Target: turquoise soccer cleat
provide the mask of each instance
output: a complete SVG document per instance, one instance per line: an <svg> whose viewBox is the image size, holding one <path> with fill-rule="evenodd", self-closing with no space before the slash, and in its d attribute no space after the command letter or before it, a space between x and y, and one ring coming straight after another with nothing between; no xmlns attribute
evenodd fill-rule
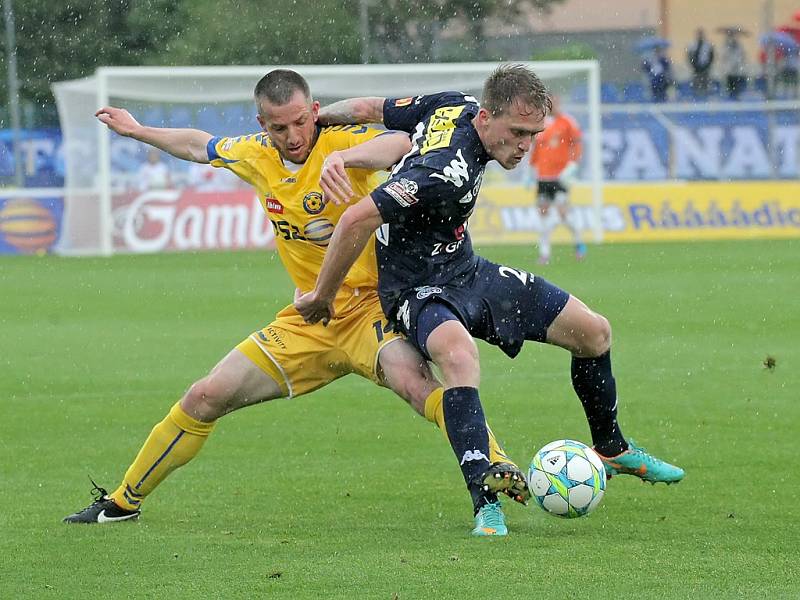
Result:
<svg viewBox="0 0 800 600"><path fill-rule="evenodd" d="M645 481L652 483L663 482L667 484L678 483L684 478L685 473L683 469L663 461L646 452L644 448L636 445L633 440L629 438L628 442L629 448L617 456L611 457L600 456L605 467L607 478L620 474L627 474L636 476Z"/></svg>
<svg viewBox="0 0 800 600"><path fill-rule="evenodd" d="M505 518L501 506L499 502L488 503L481 507L475 517L475 527L471 533L474 536L479 536L483 537L492 536L506 536L508 532L505 522Z"/></svg>

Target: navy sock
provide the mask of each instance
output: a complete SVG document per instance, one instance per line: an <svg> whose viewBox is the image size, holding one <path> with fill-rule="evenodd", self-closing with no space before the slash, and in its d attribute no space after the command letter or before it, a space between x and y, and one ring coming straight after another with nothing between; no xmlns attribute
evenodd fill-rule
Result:
<svg viewBox="0 0 800 600"><path fill-rule="evenodd" d="M477 388L471 387L458 387L445 390L443 398L443 410L444 420L449 440L459 463L463 475L473 498L473 504L476 510L486 501L485 495L470 484L490 467L488 435L486 423Z"/></svg>
<svg viewBox="0 0 800 600"><path fill-rule="evenodd" d="M572 384L582 403L590 428L593 444L596 450L605 456L614 456L626 450L627 445L617 421L617 400L615 379L612 374L610 354L610 350L599 357L587 358L572 357Z"/></svg>

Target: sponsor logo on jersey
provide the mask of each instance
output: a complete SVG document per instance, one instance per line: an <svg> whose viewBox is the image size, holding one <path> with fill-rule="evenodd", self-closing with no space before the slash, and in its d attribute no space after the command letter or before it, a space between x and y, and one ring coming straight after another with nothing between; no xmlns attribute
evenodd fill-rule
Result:
<svg viewBox="0 0 800 600"><path fill-rule="evenodd" d="M442 169L442 173L432 173L430 177L440 179L444 181L452 183L457 188L461 188L465 182L469 182L469 173L467 163L462 154L461 149L456 150L456 158L450 161L450 164Z"/></svg>
<svg viewBox="0 0 800 600"><path fill-rule="evenodd" d="M438 294L442 293L442 288L434 286L422 286L414 289L417 291L416 297L421 300L430 296L434 294Z"/></svg>
<svg viewBox="0 0 800 600"><path fill-rule="evenodd" d="M319 246L324 247L328 245L333 234L334 230L334 226L332 222L325 218L320 218L309 221L304 227L303 235L305 239Z"/></svg>
<svg viewBox="0 0 800 600"><path fill-rule="evenodd" d="M268 212L272 213L283 214L284 210L283 206L277 199L273 198L265 197L265 205Z"/></svg>
<svg viewBox="0 0 800 600"><path fill-rule="evenodd" d="M403 178L398 181L391 182L384 187L385 191L396 200L397 203L404 207L408 207L418 202L418 198L414 195L418 192L418 185L415 181Z"/></svg>
<svg viewBox="0 0 800 600"><path fill-rule="evenodd" d="M482 460L489 460L487 456L479 449L472 450L467 450L463 456L460 464L463 465L467 462Z"/></svg>
<svg viewBox="0 0 800 600"><path fill-rule="evenodd" d="M413 97L408 97L404 98L398 99L395 102L395 107L405 107L410 105L413 101Z"/></svg>
<svg viewBox="0 0 800 600"><path fill-rule="evenodd" d="M228 138L223 145L222 148L223 151L229 151L232 147L236 140L236 138Z"/></svg>
<svg viewBox="0 0 800 600"><path fill-rule="evenodd" d="M465 106L460 106L454 107L450 106L448 107L441 107L437 109L429 120L425 134L425 138L420 150L420 154L423 155L432 150L448 147L456 128L456 121L463 111Z"/></svg>
<svg viewBox="0 0 800 600"><path fill-rule="evenodd" d="M287 183L289 184L296 183L297 179L295 178L297 177L291 176L281 179L282 184L283 183Z"/></svg>
<svg viewBox="0 0 800 600"><path fill-rule="evenodd" d="M303 207L308 214L316 215L320 213L324 210L325 206L321 193L315 191L313 192L309 192L303 199Z"/></svg>

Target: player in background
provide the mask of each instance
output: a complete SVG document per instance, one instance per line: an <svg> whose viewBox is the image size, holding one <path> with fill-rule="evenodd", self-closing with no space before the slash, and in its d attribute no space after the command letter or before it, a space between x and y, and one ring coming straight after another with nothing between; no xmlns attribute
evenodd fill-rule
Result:
<svg viewBox="0 0 800 600"><path fill-rule="evenodd" d="M136 175L138 190L143 191L158 189L167 189L171 187L171 178L167 164L162 160L161 153L157 148L150 148L147 153L147 157L146 162L142 164Z"/></svg>
<svg viewBox="0 0 800 600"><path fill-rule="evenodd" d="M530 156L530 181L537 180L537 203L540 212L539 249L539 264L548 264L551 256L551 235L558 223L553 214L554 206L561 222L569 228L573 235L576 259L581 260L585 257L586 247L577 224L570 212L569 194L577 175L578 165L582 155L582 135L578 123L569 115L561 111L559 98L552 95L552 110L545 119L544 130L537 135Z"/></svg>
<svg viewBox="0 0 800 600"><path fill-rule="evenodd" d="M610 356L611 332L609 322L578 299L545 280L526 271L493 263L474 254L466 222L474 209L486 164L493 159L509 170L523 161L536 135L541 131L550 103L546 88L534 73L522 65L501 65L487 78L480 107L476 99L454 91L401 99L357 98L328 105L321 116L325 123L382 122L387 128L411 132L413 148L395 168L391 178L345 211L334 233L315 287L295 300L295 306L308 322L330 319L336 314L333 301L346 273L376 228L381 227L377 248L380 300L390 323L441 369L444 382L444 421L452 447L473 500L476 536L488 531L508 531L499 504L485 488L486 473L493 468L483 410L479 397L480 363L474 338L483 339L515 358L525 341L545 342L566 349L571 355L571 382L586 414L594 446L602 457L608 474L627 473L651 482L680 482L684 470L659 460L623 436L617 418L617 397ZM344 194L333 201L348 201ZM350 164L342 152L343 166Z"/></svg>
<svg viewBox="0 0 800 600"><path fill-rule="evenodd" d="M95 485L96 500L86 508L63 519L70 523L104 523L138 518L143 501L173 471L197 455L220 417L238 409L272 399L301 396L352 372L393 390L419 413L443 429L442 388L419 353L399 335L384 331L385 321L377 294L377 268L373 242L358 257L333 301L338 315L327 324L307 325L291 304L282 310L270 324L246 338L199 381L195 382L150 434L116 490L110 494ZM115 132L155 146L179 158L228 169L256 188L260 201L274 227L278 254L297 289L309 289L314 284L333 230L346 208L323 201L323 191L334 189L364 195L378 183L375 171L392 165L411 149L408 135L362 126L319 127L318 122L319 103L313 100L307 83L299 74L288 70L273 70L260 80L254 91L261 133L222 139L200 130L143 127L124 109L105 107L96 112L97 118ZM492 458L502 465L485 484L524 502L530 497L525 478L492 437ZM326 168L326 161L348 148L353 166L342 177Z"/></svg>

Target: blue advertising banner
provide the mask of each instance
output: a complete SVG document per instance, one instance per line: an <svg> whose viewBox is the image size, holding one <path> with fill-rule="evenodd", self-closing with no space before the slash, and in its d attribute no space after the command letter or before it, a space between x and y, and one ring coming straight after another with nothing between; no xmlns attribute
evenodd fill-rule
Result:
<svg viewBox="0 0 800 600"><path fill-rule="evenodd" d="M64 183L64 165L62 153L62 137L59 129L38 129L36 130L21 130L20 135L20 150L24 180L24 186L29 187L62 187ZM11 130L0 130L0 179L11 180L15 175L15 169L13 147L13 138Z"/></svg>
<svg viewBox="0 0 800 600"><path fill-rule="evenodd" d="M767 110L767 105L750 107L720 104L695 110L677 110L666 105L639 105L635 108L619 105L605 106L603 110L602 162L605 181L610 182L660 181L668 180L703 181L794 179L800 177L800 110ZM245 109L234 111L230 108L215 110L213 106L194 113L178 105L170 108L142 110L139 116L144 123L169 127L199 127L215 135L238 135L258 131L258 125ZM63 185L64 166L61 135L58 129L23 131L21 144L26 186L59 187ZM112 135L110 152L112 176L115 186L134 175L147 159L146 145L127 138ZM10 131L0 129L0 178L13 176L13 157ZM165 155L168 166L178 181L189 176L190 164ZM575 112L578 122L585 123L585 114ZM513 173L511 179L520 179L520 173Z"/></svg>

